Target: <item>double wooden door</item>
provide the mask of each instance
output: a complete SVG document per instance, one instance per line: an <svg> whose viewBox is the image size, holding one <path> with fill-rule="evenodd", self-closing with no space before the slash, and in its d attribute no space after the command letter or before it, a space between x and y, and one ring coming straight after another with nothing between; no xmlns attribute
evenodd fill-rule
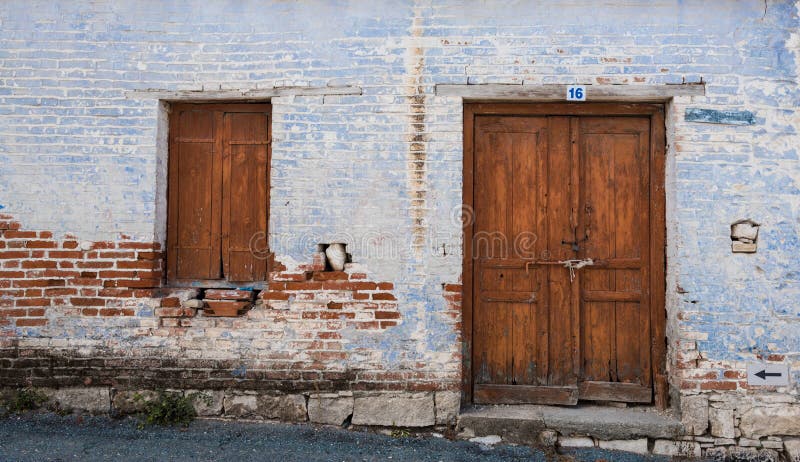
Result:
<svg viewBox="0 0 800 462"><path fill-rule="evenodd" d="M663 395L663 290L664 266L663 175L663 118L660 106L574 105L468 105L465 112L466 202L474 208L465 246L465 274L471 336L470 381L474 403L523 403L576 404L578 400L652 402L655 383Z"/></svg>

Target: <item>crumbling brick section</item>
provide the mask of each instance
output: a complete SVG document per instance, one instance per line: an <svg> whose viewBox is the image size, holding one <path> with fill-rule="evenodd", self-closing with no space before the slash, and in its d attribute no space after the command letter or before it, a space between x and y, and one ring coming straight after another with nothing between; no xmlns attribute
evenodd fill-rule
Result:
<svg viewBox="0 0 800 462"><path fill-rule="evenodd" d="M269 290L261 291L258 305L275 310L289 310L292 305L302 307L302 319L311 320L339 320L344 322L344 328L363 329L384 329L398 325L400 314L397 308L397 298L390 292L394 287L393 283L368 281L365 273L339 271L323 271L317 270L294 272L286 272L282 265L278 264L275 272L270 273Z"/></svg>
<svg viewBox="0 0 800 462"><path fill-rule="evenodd" d="M163 255L159 243L136 242L121 234L118 241L80 242L75 236L69 235L58 241L50 231L25 230L9 215L0 213L0 326L33 327L46 325L48 309L63 306L62 314L96 317L121 316L136 316L136 304L129 299L152 297L161 280Z"/></svg>

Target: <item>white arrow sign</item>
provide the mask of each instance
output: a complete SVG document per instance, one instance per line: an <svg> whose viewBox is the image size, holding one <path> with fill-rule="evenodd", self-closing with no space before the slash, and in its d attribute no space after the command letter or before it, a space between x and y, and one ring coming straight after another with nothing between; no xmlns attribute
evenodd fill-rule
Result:
<svg viewBox="0 0 800 462"><path fill-rule="evenodd" d="M747 379L748 385L777 386L789 386L789 372L788 365L784 364L774 364L752 363L747 365Z"/></svg>

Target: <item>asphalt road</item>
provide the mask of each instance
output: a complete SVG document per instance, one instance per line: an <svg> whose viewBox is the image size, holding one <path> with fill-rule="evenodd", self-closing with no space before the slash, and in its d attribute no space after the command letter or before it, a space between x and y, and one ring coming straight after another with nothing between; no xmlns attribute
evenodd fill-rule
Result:
<svg viewBox="0 0 800 462"><path fill-rule="evenodd" d="M593 449L560 455L522 446L498 445L490 447L464 441L453 441L428 435L395 437L368 431L351 431L337 428L273 423L252 423L204 420L195 422L187 428L173 427L155 427L139 430L134 419L113 420L101 417L56 416L50 413L0 418L0 461L155 461L275 461L279 462L352 461L476 461L486 462L517 461L557 462L602 460L609 462L664 461L668 459Z"/></svg>

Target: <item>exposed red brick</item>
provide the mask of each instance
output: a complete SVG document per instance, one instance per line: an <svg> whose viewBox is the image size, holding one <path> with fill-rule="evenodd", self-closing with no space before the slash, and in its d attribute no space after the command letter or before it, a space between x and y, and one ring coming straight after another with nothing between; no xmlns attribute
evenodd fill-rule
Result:
<svg viewBox="0 0 800 462"><path fill-rule="evenodd" d="M25 245L26 248L57 248L57 243L53 241L41 240L28 240Z"/></svg>
<svg viewBox="0 0 800 462"><path fill-rule="evenodd" d="M43 308L31 308L27 309L27 316L30 317L39 317L44 316L46 310Z"/></svg>
<svg viewBox="0 0 800 462"><path fill-rule="evenodd" d="M396 300L396 298L393 294L389 293L376 293L372 294L372 299L375 300L392 300L390 301Z"/></svg>
<svg viewBox="0 0 800 462"><path fill-rule="evenodd" d="M81 310L82 315L87 316L97 316L99 311L95 308L85 308Z"/></svg>
<svg viewBox="0 0 800 462"><path fill-rule="evenodd" d="M159 317L192 317L196 315L196 310L193 308L184 308L180 307L164 307L155 309L155 315Z"/></svg>
<svg viewBox="0 0 800 462"><path fill-rule="evenodd" d="M380 328L384 329L390 327L396 326L398 322L394 321L382 321L379 323L380 327Z"/></svg>
<svg viewBox="0 0 800 462"><path fill-rule="evenodd" d="M57 287L55 288L50 288L44 289L44 295L52 297L53 296L62 296L77 295L77 289L73 288L63 288Z"/></svg>
<svg viewBox="0 0 800 462"><path fill-rule="evenodd" d="M77 249L79 246L79 242L75 241L66 241L62 242L61 247L64 249Z"/></svg>
<svg viewBox="0 0 800 462"><path fill-rule="evenodd" d="M86 277L81 277L77 278L74 278L68 281L67 285L74 286L101 286L105 283L103 280L94 278Z"/></svg>
<svg viewBox="0 0 800 462"><path fill-rule="evenodd" d="M137 275L135 271L108 270L109 271L102 271L98 272L99 278L104 279L127 279L136 278Z"/></svg>
<svg viewBox="0 0 800 462"><path fill-rule="evenodd" d="M398 312L386 311L375 311L374 313L375 319L399 319L400 317L400 313Z"/></svg>
<svg viewBox="0 0 800 462"><path fill-rule="evenodd" d="M314 272L312 278L317 281L323 281L344 280L348 280L349 278L348 274L343 271L330 271L326 272L325 271L321 272Z"/></svg>
<svg viewBox="0 0 800 462"><path fill-rule="evenodd" d="M323 283L315 281L305 281L303 282L288 282L282 283L285 290L300 291L321 290L323 287ZM270 287L277 289L274 284Z"/></svg>
<svg viewBox="0 0 800 462"><path fill-rule="evenodd" d="M377 284L377 289L380 290L391 290L395 287L393 283L385 282L381 282Z"/></svg>
<svg viewBox="0 0 800 462"><path fill-rule="evenodd" d="M26 260L22 262L22 268L29 269L38 269L57 268L57 262L50 260Z"/></svg>
<svg viewBox="0 0 800 462"><path fill-rule="evenodd" d="M90 261L81 261L76 263L77 268L84 268L97 269L110 268L114 266L114 261L101 261L94 260Z"/></svg>
<svg viewBox="0 0 800 462"><path fill-rule="evenodd" d="M108 241L98 241L91 243L90 249L94 250L99 249L112 249L116 248L116 244L114 242Z"/></svg>
<svg viewBox="0 0 800 462"><path fill-rule="evenodd" d="M0 259L20 259L27 258L31 255L29 251L4 251L0 253Z"/></svg>
<svg viewBox="0 0 800 462"><path fill-rule="evenodd" d="M18 318L15 322L17 327L25 327L42 326L47 324L47 319L41 318Z"/></svg>
<svg viewBox="0 0 800 462"><path fill-rule="evenodd" d="M71 303L76 306L105 306L105 299L99 298L72 297L70 300Z"/></svg>
<svg viewBox="0 0 800 462"><path fill-rule="evenodd" d="M0 310L0 317L23 317L27 315L27 309L9 309L5 308Z"/></svg>
<svg viewBox="0 0 800 462"><path fill-rule="evenodd" d="M83 253L79 251L65 250L52 250L48 252L48 258L79 259L83 257Z"/></svg>
<svg viewBox="0 0 800 462"><path fill-rule="evenodd" d="M29 298L31 299L25 298L27 299L20 299L16 300L16 306L19 307L42 306L49 306L51 301L49 298Z"/></svg>
<svg viewBox="0 0 800 462"><path fill-rule="evenodd" d="M260 295L262 299L267 300L289 300L289 294L284 292L272 291L263 291Z"/></svg>
<svg viewBox="0 0 800 462"><path fill-rule="evenodd" d="M161 299L161 307L179 307L181 306L180 299L176 297L169 297Z"/></svg>
<svg viewBox="0 0 800 462"><path fill-rule="evenodd" d="M449 292L462 292L463 288L464 287L460 284L445 284L444 287L444 291Z"/></svg>
<svg viewBox="0 0 800 462"><path fill-rule="evenodd" d="M139 260L155 260L162 259L162 253L158 252L140 251L136 252L136 258Z"/></svg>
<svg viewBox="0 0 800 462"><path fill-rule="evenodd" d="M31 279L29 280L21 280L13 282L14 287L28 288L31 287L54 287L61 286L65 285L65 279Z"/></svg>
<svg viewBox="0 0 800 462"><path fill-rule="evenodd" d="M356 300L369 300L370 298L370 294L366 293L355 292L353 295L353 299Z"/></svg>
<svg viewBox="0 0 800 462"><path fill-rule="evenodd" d="M367 275L364 273L351 273L350 276L349 276L351 280L363 280L367 279Z"/></svg>
<svg viewBox="0 0 800 462"><path fill-rule="evenodd" d="M135 297L133 290L129 289L109 288L102 288L97 291L97 295L101 297L115 297L128 298ZM151 296L148 293L147 297Z"/></svg>
<svg viewBox="0 0 800 462"><path fill-rule="evenodd" d="M134 316L136 312L132 309L126 309L108 308L104 308L99 310L99 316Z"/></svg>
<svg viewBox="0 0 800 462"><path fill-rule="evenodd" d="M143 261L136 260L128 261L126 260L116 261L117 268L122 269L143 269L148 270L157 269L161 266L158 261L150 261L152 260Z"/></svg>
<svg viewBox="0 0 800 462"><path fill-rule="evenodd" d="M731 381L705 381L700 383L700 390L737 390L737 382Z"/></svg>
<svg viewBox="0 0 800 462"><path fill-rule="evenodd" d="M27 297L42 297L43 293L42 289L34 288L30 288L32 289L26 289L24 292L24 296Z"/></svg>
<svg viewBox="0 0 800 462"><path fill-rule="evenodd" d="M722 375L726 378L733 379L746 378L746 373L742 371L726 370Z"/></svg>
<svg viewBox="0 0 800 462"><path fill-rule="evenodd" d="M136 255L136 252L131 250L126 251L114 250L107 251L98 251L98 258L109 259L135 259Z"/></svg>
<svg viewBox="0 0 800 462"><path fill-rule="evenodd" d="M33 231L8 230L7 230L2 233L2 236L6 239L26 239L37 238L37 233Z"/></svg>
<svg viewBox="0 0 800 462"><path fill-rule="evenodd" d="M334 310L338 310L342 309L343 305L339 302L329 301L327 304L327 308L330 309Z"/></svg>
<svg viewBox="0 0 800 462"><path fill-rule="evenodd" d="M152 250L156 250L160 249L160 243L135 242L120 242L117 247L120 249L133 249Z"/></svg>
<svg viewBox="0 0 800 462"><path fill-rule="evenodd" d="M25 277L25 273L21 271L0 271L0 279L4 278L11 279L20 279Z"/></svg>

